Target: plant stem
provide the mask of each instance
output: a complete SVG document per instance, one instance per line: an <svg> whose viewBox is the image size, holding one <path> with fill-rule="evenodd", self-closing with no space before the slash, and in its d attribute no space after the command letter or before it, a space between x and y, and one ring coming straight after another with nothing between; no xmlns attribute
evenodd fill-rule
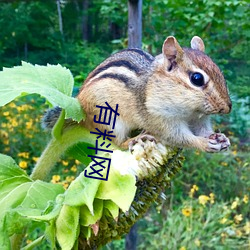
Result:
<svg viewBox="0 0 250 250"><path fill-rule="evenodd" d="M40 179L45 181L49 174L63 153L70 147L75 144L79 142L85 142L91 144L95 144L96 137L90 133L90 131L83 127L79 125L75 125L68 128L64 130L60 138L52 138L45 149L34 168L32 173L30 177L34 180Z"/></svg>

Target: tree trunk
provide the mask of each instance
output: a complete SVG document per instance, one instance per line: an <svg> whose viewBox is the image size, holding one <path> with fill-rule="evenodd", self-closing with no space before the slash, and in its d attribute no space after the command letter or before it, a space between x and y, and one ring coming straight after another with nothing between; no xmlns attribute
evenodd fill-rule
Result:
<svg viewBox="0 0 250 250"><path fill-rule="evenodd" d="M128 48L141 48L142 46L142 0L128 0ZM126 250L136 250L137 232L137 228L136 224L135 224L127 235L126 238L126 247L125 245Z"/></svg>
<svg viewBox="0 0 250 250"><path fill-rule="evenodd" d="M57 0L57 9L58 13L59 25L59 29L62 36L63 36L63 26L62 17L60 4L60 0Z"/></svg>
<svg viewBox="0 0 250 250"><path fill-rule="evenodd" d="M89 4L89 0L83 0L82 3L83 16L82 17L82 39L86 41L90 40L89 39L89 27L88 12Z"/></svg>
<svg viewBox="0 0 250 250"><path fill-rule="evenodd" d="M137 224L134 224L131 228L129 233L127 234L125 243L126 243L125 245L125 249L128 250L136 250L137 234Z"/></svg>
<svg viewBox="0 0 250 250"><path fill-rule="evenodd" d="M129 14L128 23L128 47L131 48L141 48L142 46L142 0L129 0L128 3L128 16Z"/></svg>

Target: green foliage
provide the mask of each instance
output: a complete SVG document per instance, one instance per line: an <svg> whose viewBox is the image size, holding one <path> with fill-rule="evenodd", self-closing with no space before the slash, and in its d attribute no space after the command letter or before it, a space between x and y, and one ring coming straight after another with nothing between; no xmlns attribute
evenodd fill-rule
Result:
<svg viewBox="0 0 250 250"><path fill-rule="evenodd" d="M233 97L233 108L230 114L231 115L223 116L216 116L215 119L215 123L224 131L230 130L234 135L238 137L240 141L240 143L249 143L249 139L250 115L250 111L249 107L250 103L250 99L249 96L247 97L243 98L237 98Z"/></svg>
<svg viewBox="0 0 250 250"><path fill-rule="evenodd" d="M66 43L66 41L64 45L64 49L62 52L62 58L57 62L61 62L65 66L70 69L74 77L76 85L80 87L87 76L91 71L107 57L108 57L111 52L111 48L104 44L100 43L99 45L95 44L89 44L85 42L81 42L75 43L70 42Z"/></svg>
<svg viewBox="0 0 250 250"><path fill-rule="evenodd" d="M221 202L214 201L211 197L204 195L200 195L198 199L194 199L186 198L182 205L180 205L176 210L168 210L165 214L161 213L155 213L150 217L146 217L146 223L151 225L142 230L140 234L142 238L139 245L138 249L165 249L169 250L174 249L229 249L248 249L249 245L248 238L250 228L250 224L246 217L247 204L240 200L233 201L237 202L236 209L234 203L230 204Z"/></svg>
<svg viewBox="0 0 250 250"><path fill-rule="evenodd" d="M204 193L212 192L216 194L218 200L229 201L239 196L240 197L247 193L250 186L250 178L249 174L250 162L250 158L247 153L248 147L243 151L238 148L234 141L233 137L230 137L231 141L233 145L231 148L231 150L223 154L216 154L210 155L198 152L191 154L187 153L186 160L183 167L186 170L185 175L180 175L176 180L175 184L178 186L185 181L185 185L180 193L180 190L176 191L181 195L191 188L192 185L195 184L200 187L200 191ZM176 195L176 199L181 199L181 196Z"/></svg>
<svg viewBox="0 0 250 250"><path fill-rule="evenodd" d="M152 52L160 52L161 46L166 36L173 35L177 37L181 45L188 46L193 35L198 35L204 39L207 53L214 59L223 70L229 85L230 92L245 97L250 95L249 77L249 65L250 29L250 25L247 20L250 13L249 4L247 1L218 1L214 0L192 1L183 0L179 1L160 1L162 0L152 1L144 1L144 12L149 14L144 16L144 46L149 48Z"/></svg>
<svg viewBox="0 0 250 250"><path fill-rule="evenodd" d="M0 154L1 162L0 167L1 179L0 183L1 189L1 203L0 224L1 236L0 241L2 249L9 249L10 247L9 237L15 233L19 233L22 232L23 228L29 224L29 220L25 217L31 214L36 215L41 213L47 206L50 201L55 199L56 196L64 191L61 185L46 183L39 181L32 182L32 181L23 170L20 169L13 159L5 155Z"/></svg>

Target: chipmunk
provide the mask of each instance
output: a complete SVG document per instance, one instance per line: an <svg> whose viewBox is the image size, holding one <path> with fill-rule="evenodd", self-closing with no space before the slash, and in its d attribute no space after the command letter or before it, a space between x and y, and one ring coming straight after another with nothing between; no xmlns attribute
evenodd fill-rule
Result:
<svg viewBox="0 0 250 250"><path fill-rule="evenodd" d="M145 132L136 138L153 138L165 145L181 147L191 147L208 152L218 152L226 149L231 145L228 139L223 133L214 133L210 120L210 114L226 114L230 112L232 106L225 80L218 66L204 53L205 47L202 39L195 35L191 41L191 48L182 48L174 36L170 36L164 41L161 54L155 57L140 49L126 49L112 55L93 70L88 76L77 97L87 115L83 125L89 129L112 130L111 126L94 123L94 115L98 116L99 110L96 105L105 106L106 101L113 109L118 103L119 107L113 134L117 137L113 140L117 145L126 146L134 139L127 139L132 130L140 129Z"/></svg>

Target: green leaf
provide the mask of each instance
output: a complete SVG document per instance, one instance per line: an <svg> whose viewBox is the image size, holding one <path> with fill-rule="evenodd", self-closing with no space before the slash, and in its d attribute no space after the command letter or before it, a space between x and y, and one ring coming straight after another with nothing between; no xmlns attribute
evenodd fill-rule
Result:
<svg viewBox="0 0 250 250"><path fill-rule="evenodd" d="M56 230L55 221L51 221L46 227L45 234L46 239L50 242L51 248L52 249L56 249L55 244L56 246Z"/></svg>
<svg viewBox="0 0 250 250"><path fill-rule="evenodd" d="M76 98L71 97L73 89L74 80L70 71L64 67L60 65L49 65L45 66L33 65L22 61L22 66L17 66L13 68L4 68L2 72L0 72L0 107L8 103L13 100L18 96L36 93L44 97L54 106L59 106L65 110L66 114L66 118L71 118L77 121L83 120L84 116L82 108L80 104Z"/></svg>
<svg viewBox="0 0 250 250"><path fill-rule="evenodd" d="M4 219L3 228L2 232L3 231L5 232L7 237L8 237L14 234L22 234L23 232L23 228L30 224L31 222L27 217L23 217L14 209L6 211Z"/></svg>
<svg viewBox="0 0 250 250"><path fill-rule="evenodd" d="M18 210L20 214L28 216L28 218L32 219L33 220L40 221L44 221L49 222L55 219L56 219L60 212L63 205L61 204L55 203L57 204L52 204L54 205L52 210L48 212L49 213L43 212L43 214L41 215L28 215L24 213L23 214L21 210ZM48 209L46 207L45 211ZM49 206L51 205L50 203Z"/></svg>
<svg viewBox="0 0 250 250"><path fill-rule="evenodd" d="M4 197L1 200L0 221L3 220L4 214L5 216L6 211L12 208L16 208L17 206L21 204L25 197L28 191L32 184L32 182L27 182L29 183L24 183L20 185L15 188Z"/></svg>
<svg viewBox="0 0 250 250"><path fill-rule="evenodd" d="M14 177L21 176L25 176L28 178L27 174L21 169L11 157L6 155L0 154L0 181L3 180Z"/></svg>
<svg viewBox="0 0 250 250"><path fill-rule="evenodd" d="M111 164L108 181L102 181L97 192L96 197L97 198L102 199L111 200L121 208L124 212L128 211L131 204L134 198L136 190L136 180L134 176L129 174L125 175L121 175L121 173L116 170L113 169Z"/></svg>
<svg viewBox="0 0 250 250"><path fill-rule="evenodd" d="M72 206L78 206L87 205L87 206L92 214L93 214L93 202L97 191L99 186L102 181L97 179L87 178L84 176L84 172L82 172L70 185L68 189L66 190L64 204L66 204Z"/></svg>
<svg viewBox="0 0 250 250"><path fill-rule="evenodd" d="M92 155L93 151L93 150L87 148L89 147L93 147L94 145L87 143L83 142L79 142L71 147L67 150L66 154L73 158L78 160L83 163L87 166L91 161L91 158L87 156L89 155Z"/></svg>
<svg viewBox="0 0 250 250"><path fill-rule="evenodd" d="M119 213L119 208L115 203L110 200L104 200L103 207L109 210L109 211L114 219L116 219L118 217Z"/></svg>
<svg viewBox="0 0 250 250"><path fill-rule="evenodd" d="M39 220L43 221L45 218L36 218L36 216L39 217L46 208L49 201L54 200L58 194L64 192L64 189L59 185L55 185L51 183L44 183L41 181L37 181L35 182L30 182L22 184L17 187L13 190L5 197L1 201L2 205L0 215L0 227L1 231L7 232L8 236L12 235L21 231L23 227L27 225L31 220ZM59 204L47 217L46 220L55 219L58 214L59 214L61 207Z"/></svg>
<svg viewBox="0 0 250 250"><path fill-rule="evenodd" d="M84 238L89 239L91 237L92 231L91 227L85 227L81 226L80 229L81 235L85 236L84 237Z"/></svg>
<svg viewBox="0 0 250 250"><path fill-rule="evenodd" d="M95 224L102 216L103 212L103 200L95 199L93 203L93 206L94 214L91 213L87 206L81 206L80 209L80 225L83 226L87 226Z"/></svg>
<svg viewBox="0 0 250 250"><path fill-rule="evenodd" d="M79 232L79 220L80 208L78 207L74 207L66 205L64 205L61 211L59 216L56 221L56 237L62 249L67 250L71 250L73 247L78 236Z"/></svg>
<svg viewBox="0 0 250 250"><path fill-rule="evenodd" d="M31 182L30 178L29 178L26 176L16 176L18 177L13 177L0 181L0 202L2 198L3 198L14 189L18 186L22 184L23 183L27 182Z"/></svg>
<svg viewBox="0 0 250 250"><path fill-rule="evenodd" d="M8 249L9 241L9 236L13 234L13 226L15 232L19 232L23 226L28 222L22 218L15 213L11 213L11 210L16 207L21 203L25 196L32 182L27 182L29 183L24 183L15 188L0 201L1 205L0 216L0 249Z"/></svg>
<svg viewBox="0 0 250 250"><path fill-rule="evenodd" d="M63 186L50 183L46 183L39 180L32 182L30 178L26 174L26 173L19 168L12 158L4 155L0 155L1 162L0 167L0 201L1 205L0 216L0 236L5 239L2 243L2 249L9 245L9 237L15 233L21 233L23 228L28 225L33 218L29 218L26 216L41 216L43 212L49 210L48 213L52 210L50 217L55 214L56 214L53 218L59 214L61 208L60 206L55 209L50 203L56 199L57 202L61 200L56 198L59 194L64 192Z"/></svg>
<svg viewBox="0 0 250 250"><path fill-rule="evenodd" d="M10 241L7 233L1 229L1 224L0 226L0 249L3 250L9 250L11 249L10 245Z"/></svg>
<svg viewBox="0 0 250 250"><path fill-rule="evenodd" d="M34 182L33 182L28 191L26 196L23 201L20 205L20 207L27 209L36 209L42 212L46 207L49 200L54 200L58 194L64 193L64 189L61 185L50 183L43 182L39 180L38 180Z"/></svg>

